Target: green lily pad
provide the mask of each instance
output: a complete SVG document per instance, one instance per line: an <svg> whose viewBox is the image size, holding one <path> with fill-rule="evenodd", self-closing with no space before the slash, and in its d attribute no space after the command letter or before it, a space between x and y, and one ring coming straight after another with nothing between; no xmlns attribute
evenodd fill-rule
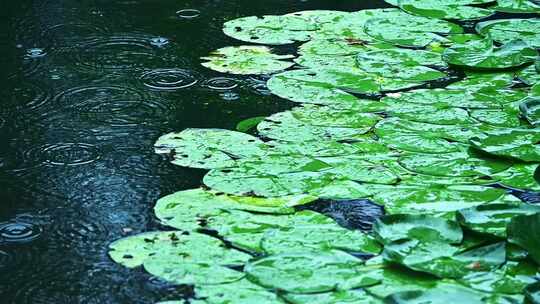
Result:
<svg viewBox="0 0 540 304"><path fill-rule="evenodd" d="M490 176L496 173L503 171L511 166L511 163L492 158L480 157L474 153L475 152L470 150L463 152L457 152L441 154L426 154L414 153L406 154L400 158L400 164L406 169L423 174L438 176L460 176L464 177L471 176Z"/></svg>
<svg viewBox="0 0 540 304"><path fill-rule="evenodd" d="M423 17L415 16L403 13L402 15L377 18L373 18L367 21L364 28L366 33L375 39L391 43L399 46L412 47L423 47L435 41L445 41L446 39L440 35L455 33L461 33L462 29L457 25L445 21Z"/></svg>
<svg viewBox="0 0 540 304"><path fill-rule="evenodd" d="M465 44L456 44L445 50L443 57L449 64L471 68L492 69L504 69L519 66L534 61L538 54L536 50L523 41L517 40L509 42L500 47L495 47L491 39L487 38L483 40L471 41Z"/></svg>
<svg viewBox="0 0 540 304"><path fill-rule="evenodd" d="M540 148L537 143L540 142L540 131L533 129L501 129L498 130L486 132L483 136L471 139L471 144L476 148L488 153L498 156L514 158L529 162L540 162Z"/></svg>
<svg viewBox="0 0 540 304"><path fill-rule="evenodd" d="M326 106L317 106L308 104L303 106L292 109L292 116L303 123L315 126L330 127L359 128L358 129L373 127L381 118L380 116L369 113L359 113L354 109L338 109Z"/></svg>
<svg viewBox="0 0 540 304"><path fill-rule="evenodd" d="M491 10L466 5L457 3L454 1L439 1L435 0L431 1L421 0L398 0L397 3L401 9L411 14L432 18L443 19L470 20L485 18L493 14ZM460 2L468 2L466 1L457 1Z"/></svg>
<svg viewBox="0 0 540 304"><path fill-rule="evenodd" d="M502 172L496 174L491 176L503 185L511 188L518 189L527 190L540 191L540 185L536 179L534 178L534 174L538 167L538 164L515 164L508 169Z"/></svg>
<svg viewBox="0 0 540 304"><path fill-rule="evenodd" d="M380 269L364 266L361 260L340 251L331 250L311 253L302 252L274 255L257 260L246 265L245 271L249 280L264 287L294 293L315 293L332 291L336 289L344 290L377 284L380 280Z"/></svg>
<svg viewBox="0 0 540 304"><path fill-rule="evenodd" d="M485 36L488 36L495 41L502 43L507 43L516 40L521 40L527 43L532 47L536 48L540 47L540 32L538 29L540 25L540 19L530 18L532 19L499 19L482 22L477 24L476 27L477 32ZM511 1L516 3L525 1Z"/></svg>
<svg viewBox="0 0 540 304"><path fill-rule="evenodd" d="M500 12L513 13L540 13L540 5L532 1L524 0L497 0L497 5L493 9Z"/></svg>
<svg viewBox="0 0 540 304"><path fill-rule="evenodd" d="M109 255L116 262L130 268L138 267L152 260L163 260L167 257L175 258L180 260L185 263L196 264L240 265L242 265L251 258L251 256L237 250L226 248L222 241L206 235L197 233L183 233L180 231L165 231L161 232L150 232L124 238L111 243L109 247ZM200 248L207 248L202 252Z"/></svg>
<svg viewBox="0 0 540 304"><path fill-rule="evenodd" d="M519 127L521 124L519 117L519 111L511 107L502 107L502 109L474 109L469 112L471 117L482 123L498 127L512 128L513 127Z"/></svg>
<svg viewBox="0 0 540 304"><path fill-rule="evenodd" d="M337 304L335 303L344 304L348 303L361 304L382 304L382 301L370 295L362 290L338 290L338 291L326 293L308 294L296 294L290 293L283 296L289 303L296 304Z"/></svg>
<svg viewBox="0 0 540 304"><path fill-rule="evenodd" d="M489 271L495 269L505 262L505 243L499 243L485 246L462 252L459 247L453 246L445 242L438 241L432 242L424 242L417 240L404 240L385 245L383 253L385 260L401 264L413 270L429 273L441 278L461 278L470 273L476 272Z"/></svg>
<svg viewBox="0 0 540 304"><path fill-rule="evenodd" d="M433 288L436 288L438 280L433 276L420 272L413 271L407 268L394 265L389 266L389 265L384 264L379 266L382 267L382 280L380 284L365 288L369 293L377 297L382 298L395 293L409 291L429 290Z"/></svg>
<svg viewBox="0 0 540 304"><path fill-rule="evenodd" d="M279 16L274 16L270 15L268 16L259 17L253 16L240 18L229 21L224 24L223 31L225 34L235 39L247 42L273 45L288 44L300 41L306 41L310 39L314 31L319 27L311 20L291 15Z"/></svg>
<svg viewBox="0 0 540 304"><path fill-rule="evenodd" d="M379 219L373 226L375 237L382 243L386 245L394 241L405 239L416 239L425 242L436 241L440 241L457 244L461 242L463 238L463 232L457 223L453 221L427 215L393 214Z"/></svg>
<svg viewBox="0 0 540 304"><path fill-rule="evenodd" d="M182 258L177 256L168 255L166 256L159 256L159 258L147 260L144 264L144 269L151 274L164 280L175 284L184 285L213 285L233 282L242 279L246 274L214 263L193 263L186 261Z"/></svg>
<svg viewBox="0 0 540 304"><path fill-rule="evenodd" d="M301 45L298 50L298 53L302 55L330 56L341 56L354 55L361 51L366 50L366 44L352 40L340 39L316 39L307 42Z"/></svg>
<svg viewBox="0 0 540 304"><path fill-rule="evenodd" d="M316 197L304 195L272 198L265 198L233 196L229 196L198 188L189 190L180 191L159 199L154 209L156 215L164 225L170 226L182 230L192 231L201 228L200 221L212 216L216 216L220 214L225 210L239 210L278 214L290 214L295 212L294 207L314 201Z"/></svg>
<svg viewBox="0 0 540 304"><path fill-rule="evenodd" d="M352 143L343 143L331 140L325 141L308 140L308 141L289 142L281 141L272 141L265 143L270 147L267 155L301 155L317 157L337 156L354 154L356 153L360 153L362 147L353 145Z"/></svg>
<svg viewBox="0 0 540 304"><path fill-rule="evenodd" d="M387 214L430 214L438 216L448 215L452 218L455 211L483 204L492 203L520 203L519 199L513 196L507 195L506 191L489 187L468 185L435 185L433 184L428 187L424 185L382 186L372 186L372 200L384 206Z"/></svg>
<svg viewBox="0 0 540 304"><path fill-rule="evenodd" d="M484 292L504 294L522 294L526 286L535 282L536 282L535 276L538 271L536 266L531 262L524 261L522 262L508 262L500 269L490 272L471 273L463 278L460 282L469 287Z"/></svg>
<svg viewBox="0 0 540 304"><path fill-rule="evenodd" d="M259 117L254 117L243 120L239 122L236 126L236 130L240 132L247 132L257 126L260 122L264 120L266 118L263 116L257 116Z"/></svg>
<svg viewBox="0 0 540 304"><path fill-rule="evenodd" d="M529 252L529 256L538 264L540 264L540 240L539 236L536 232L540 227L540 213L536 213L531 215L521 215L513 218L507 228L508 241L525 249Z"/></svg>
<svg viewBox="0 0 540 304"><path fill-rule="evenodd" d="M524 291L525 296L526 300L524 303L529 304L539 303L540 301L540 282L536 282L526 287Z"/></svg>
<svg viewBox="0 0 540 304"><path fill-rule="evenodd" d="M387 109L387 113L394 117L397 117L402 119L425 123L445 125L465 125L473 123L466 110L458 108L449 107L443 104L427 105L422 105L405 102L398 102L394 103L389 103ZM388 100L383 101L388 103Z"/></svg>
<svg viewBox="0 0 540 304"><path fill-rule="evenodd" d="M322 226L310 226L292 227L288 229L276 229L267 231L261 241L261 247L267 253L272 255L290 252L299 252L303 251L310 252L317 250L337 249L349 252L360 253L378 254L381 250L379 244L362 232L349 230L341 227L336 224L335 226L328 225Z"/></svg>
<svg viewBox="0 0 540 304"><path fill-rule="evenodd" d="M354 138L356 136L367 133L372 127L368 125L360 128L337 127L325 126L316 126L304 123L294 117L293 113L289 111L273 114L258 125L257 129L261 135L272 139L284 141L296 141L300 138L304 141L329 140L342 140Z"/></svg>
<svg viewBox="0 0 540 304"><path fill-rule="evenodd" d="M195 293L198 298L202 298L205 304L223 304L227 303L244 304L251 304L255 303L266 304L273 304L284 303L274 292L269 291L258 285L252 283L246 279L242 279L237 281L225 284L206 286L195 286Z"/></svg>
<svg viewBox="0 0 540 304"><path fill-rule="evenodd" d="M467 229L482 233L491 234L502 238L506 238L506 229L513 217L520 215L526 214L526 215L540 212L540 207L534 205L522 204L489 204L461 210L457 214L457 218L462 226L466 227Z"/></svg>
<svg viewBox="0 0 540 304"><path fill-rule="evenodd" d="M512 73L504 72L495 72L465 71L466 75L464 79L449 85L445 88L454 90L455 89L470 91L489 90L507 89L513 85L513 80L514 76Z"/></svg>
<svg viewBox="0 0 540 304"><path fill-rule="evenodd" d="M474 304L503 304L521 303L520 299L505 295L483 293L455 283L447 282L438 284L436 288L423 291L409 291L396 293L385 298L385 303L400 304L422 304L426 303L435 304L445 304L450 302Z"/></svg>
<svg viewBox="0 0 540 304"><path fill-rule="evenodd" d="M234 165L238 159L264 154L264 143L257 138L247 134L238 132L221 129L187 129L178 133L169 133L159 138L155 144L156 152L158 153L172 155L173 159L172 163L181 166L206 169L230 167Z"/></svg>
<svg viewBox="0 0 540 304"><path fill-rule="evenodd" d="M540 125L540 96L538 97L531 97L524 100L520 103L519 107L521 114L532 126L536 127Z"/></svg>
<svg viewBox="0 0 540 304"><path fill-rule="evenodd" d="M226 47L213 51L206 57L200 58L207 61L201 64L208 68L219 72L244 75L249 74L267 74L272 73L286 69L294 65L294 62L284 61L284 59L291 59L295 57L291 55L279 55L272 53L271 49L263 46L240 46L236 47Z"/></svg>
<svg viewBox="0 0 540 304"><path fill-rule="evenodd" d="M527 67L516 73L517 78L523 82L528 85L535 85L536 83L540 83L540 59L537 59L535 65L531 65Z"/></svg>

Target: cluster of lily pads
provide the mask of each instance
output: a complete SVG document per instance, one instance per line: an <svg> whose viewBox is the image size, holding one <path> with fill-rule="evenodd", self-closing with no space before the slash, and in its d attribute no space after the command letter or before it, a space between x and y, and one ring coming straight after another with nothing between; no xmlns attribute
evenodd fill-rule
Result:
<svg viewBox="0 0 540 304"><path fill-rule="evenodd" d="M501 19L477 22L474 34L455 23L490 17L496 12L539 13L540 7L536 1L480 0L388 0L399 8L364 10L358 12L306 11L280 16L246 17L224 23L224 34L245 42L270 45L301 44L296 54L279 54L267 46L255 45L222 48L205 57L203 65L220 72L236 74L273 74L267 84L273 94L300 104L291 110L240 122L237 131L218 129L188 129L162 136L156 143L156 152L171 155L173 165L209 170L201 188L181 191L160 199L154 209L159 221L175 230L144 233L119 240L110 245L110 256L125 267L143 267L147 272L168 282L194 286L194 297L186 303L467 303L539 303L540 207L521 200L512 193L540 190L535 174L540 160L540 60L540 18ZM331 218L304 207L326 200L368 199L384 208L386 215L379 219L370 232L346 229ZM185 303L180 300L161 303Z"/></svg>

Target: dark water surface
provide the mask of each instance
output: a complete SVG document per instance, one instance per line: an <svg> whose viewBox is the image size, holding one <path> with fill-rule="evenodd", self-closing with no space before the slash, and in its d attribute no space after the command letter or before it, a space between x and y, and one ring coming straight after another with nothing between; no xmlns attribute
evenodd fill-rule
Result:
<svg viewBox="0 0 540 304"><path fill-rule="evenodd" d="M308 9L358 10L385 6L382 1L206 0L179 1L175 0L49 0L3 1L0 10L2 24L0 44L0 296L1 304L50 303L150 303L166 299L177 299L189 292L152 278L141 270L130 270L114 263L107 257L107 245L113 240L139 232L160 229L151 209L158 198L176 191L200 186L204 172L172 166L163 158L153 153L152 146L157 137L167 132L192 127L232 128L242 119L274 113L291 107L290 103L268 95L262 79L219 75L201 67L198 58L218 47L241 44L221 34L222 22L245 15L281 14Z"/></svg>

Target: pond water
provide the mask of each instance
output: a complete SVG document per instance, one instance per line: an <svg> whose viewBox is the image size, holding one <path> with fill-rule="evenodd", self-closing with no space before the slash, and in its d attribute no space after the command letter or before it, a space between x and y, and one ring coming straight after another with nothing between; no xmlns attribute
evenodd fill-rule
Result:
<svg viewBox="0 0 540 304"><path fill-rule="evenodd" d="M223 22L242 16L286 13L311 9L329 9L350 11L388 6L382 1L325 1L305 0L256 1L236 0L159 1L141 0L110 1L98 0L20 0L6 2L2 8L4 24L0 44L1 83L0 89L0 298L2 303L150 303L167 298L179 298L190 292L153 279L141 270L130 270L112 262L107 254L107 245L112 241L135 233L161 229L151 210L158 198L176 191L200 186L204 171L175 167L153 151L153 143L161 134L190 127L212 127L232 129L241 119L272 114L292 107L291 103L268 94L262 78L226 77L201 67L199 58L214 49L239 43L221 33Z"/></svg>

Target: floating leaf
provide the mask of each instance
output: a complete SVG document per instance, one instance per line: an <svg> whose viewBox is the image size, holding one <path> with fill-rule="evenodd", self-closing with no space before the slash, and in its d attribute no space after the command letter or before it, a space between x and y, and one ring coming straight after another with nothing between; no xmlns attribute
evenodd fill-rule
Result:
<svg viewBox="0 0 540 304"><path fill-rule="evenodd" d="M260 122L264 120L266 118L263 116L257 116L259 117L254 117L243 120L237 124L236 129L237 131L242 132L246 132L257 126Z"/></svg>
<svg viewBox="0 0 540 304"><path fill-rule="evenodd" d="M494 155L519 159L528 162L540 162L540 147L537 145L540 141L540 131L533 129L501 129L487 132L483 136L471 139L471 142L474 147L483 151Z"/></svg>
<svg viewBox="0 0 540 304"><path fill-rule="evenodd" d="M299 41L306 41L310 39L312 32L319 28L311 20L291 15L284 16L268 16L258 17L254 16L238 18L225 23L223 30L225 34L231 37L242 41L255 43L276 45L293 43Z"/></svg>
<svg viewBox="0 0 540 304"><path fill-rule="evenodd" d="M521 294L526 286L535 282L536 282L535 276L537 273L537 267L531 262L524 261L522 262L508 262L500 269L490 272L471 273L463 278L460 282L465 285L471 288L485 292L504 294Z"/></svg>
<svg viewBox="0 0 540 304"><path fill-rule="evenodd" d="M372 18L365 23L365 32L373 38L391 43L399 46L412 47L423 47L433 42L447 40L440 35L455 33L461 33L462 29L457 25L445 21L416 16L405 14L379 18Z"/></svg>
<svg viewBox="0 0 540 304"><path fill-rule="evenodd" d="M303 123L315 126L330 127L359 128L357 129L369 128L373 127L381 118L380 116L369 113L360 113L354 109L338 109L326 106L305 105L302 107L297 107L291 110L293 117Z"/></svg>
<svg viewBox="0 0 540 304"><path fill-rule="evenodd" d="M461 210L457 213L457 218L462 226L474 231L482 233L491 234L502 238L506 238L506 229L513 217L525 214L532 214L540 212L540 207L526 204L489 204Z"/></svg>
<svg viewBox="0 0 540 304"><path fill-rule="evenodd" d="M285 59L290 59L295 57L291 55L275 55L269 48L262 46L240 46L236 47L226 47L213 51L206 57L200 58L207 61L202 63L202 65L213 70L224 73L239 74L243 75L248 74L268 74L287 69L295 64L292 62L282 60Z"/></svg>
<svg viewBox="0 0 540 304"><path fill-rule="evenodd" d="M383 255L386 260L401 264L413 270L429 273L441 278L461 278L470 273L475 272L489 271L496 268L505 262L505 243L499 243L473 249L465 252L461 252L459 247L453 246L447 243L438 241L430 242L424 242L417 240L404 240L385 245Z"/></svg>
<svg viewBox="0 0 540 304"><path fill-rule="evenodd" d="M226 248L222 241L206 235L197 233L183 233L180 231L165 231L163 232L150 232L124 238L116 241L111 244L109 254L114 261L127 267L132 268L145 264L149 261L154 260L164 260L166 257L175 258L184 263L205 264L234 265L242 265L252 257L237 250ZM206 250L199 250L204 247Z"/></svg>
<svg viewBox="0 0 540 304"><path fill-rule="evenodd" d="M500 12L513 13L540 13L540 5L532 1L524 0L497 0L497 4L493 9Z"/></svg>
<svg viewBox="0 0 540 304"><path fill-rule="evenodd" d="M172 155L173 159L172 163L181 166L206 169L221 168L233 166L238 159L264 154L264 143L257 138L247 134L238 132L221 129L187 129L178 133L169 133L159 138L155 145L156 151L159 153Z"/></svg>
<svg viewBox="0 0 540 304"><path fill-rule="evenodd" d="M502 107L502 109L475 109L470 112L470 116L480 122L486 124L498 127L507 127L505 128L519 127L521 124L519 117L519 111L511 107Z"/></svg>
<svg viewBox="0 0 540 304"><path fill-rule="evenodd" d="M540 236L536 232L540 227L540 213L536 213L531 215L521 215L513 218L507 228L508 241L525 249L529 252L529 256L538 264L540 264Z"/></svg>
<svg viewBox="0 0 540 304"><path fill-rule="evenodd" d="M196 286L195 289L196 297L204 299L204 304L222 304L226 303L243 304L251 304L255 303L260 304L274 304L285 303L280 300L276 294L258 285L252 283L246 279L241 279L241 280L225 284L206 286Z"/></svg>
<svg viewBox="0 0 540 304"><path fill-rule="evenodd" d="M540 96L538 97L531 97L524 100L520 103L519 108L522 116L527 119L527 120L532 126L536 127L540 125Z"/></svg>
<svg viewBox="0 0 540 304"><path fill-rule="evenodd" d="M526 300L524 303L531 304L540 302L540 282L536 282L526 287L524 291L525 296Z"/></svg>
<svg viewBox="0 0 540 304"><path fill-rule="evenodd" d="M534 174L538 167L538 164L515 164L508 169L502 172L496 174L491 177L495 178L498 181L505 186L517 189L527 190L540 191L540 184L534 179Z"/></svg>
<svg viewBox="0 0 540 304"><path fill-rule="evenodd" d="M471 41L465 44L456 44L445 50L444 54L444 58L449 64L472 68L495 69L504 69L519 66L534 61L537 55L537 51L533 48L529 47L528 44L520 40L511 41L500 47L495 47L491 39L487 38L483 40Z"/></svg>
<svg viewBox="0 0 540 304"><path fill-rule="evenodd" d="M460 176L464 177L471 176L489 176L502 171L510 167L511 163L492 158L481 157L470 150L465 152L457 152L441 154L426 154L414 153L406 154L400 158L400 164L407 169L417 173L439 176Z"/></svg>
<svg viewBox="0 0 540 304"><path fill-rule="evenodd" d="M540 30L538 30L540 23L539 19L532 18L530 19L500 19L487 21L476 24L476 29L481 35L488 36L495 41L502 43L508 43L514 40L521 40L527 43L532 47L536 48L540 47ZM520 2L526 2L524 1L511 1L515 3Z"/></svg>
<svg viewBox="0 0 540 304"><path fill-rule="evenodd" d="M505 89L511 87L513 84L513 79L514 77L512 73L504 72L493 72L465 71L466 75L464 79L457 82L451 84L446 87L448 89L458 89L470 91L491 90Z"/></svg>
<svg viewBox="0 0 540 304"><path fill-rule="evenodd" d="M382 283L366 288L369 293L375 296L382 298L395 293L399 292L412 291L429 290L436 287L438 281L435 277L424 273L413 271L404 267L397 267L392 264L392 267L384 266L382 269Z"/></svg>
<svg viewBox="0 0 540 304"><path fill-rule="evenodd" d="M461 243L463 236L463 232L456 222L440 218L427 215L394 214L388 215L378 220L373 227L376 238L382 243L386 245L394 241L405 239L416 239L424 242L437 241L442 241L450 243Z"/></svg>
<svg viewBox="0 0 540 304"><path fill-rule="evenodd" d="M296 304L337 304L335 303L344 304L348 303L361 304L382 304L382 301L370 295L362 290L338 290L338 291L326 293L308 294L292 294L294 293L285 294L284 297L289 303Z"/></svg>
<svg viewBox="0 0 540 304"><path fill-rule="evenodd" d="M396 4L398 4L400 8L409 13L426 17L442 19L473 20L487 17L493 14L491 10L470 6L466 6L467 2L475 2L473 1L457 1L417 0L398 0Z"/></svg>
<svg viewBox="0 0 540 304"><path fill-rule="evenodd" d="M336 224L333 228L331 225L319 226L292 227L288 229L277 229L267 231L262 239L261 244L262 249L267 253L273 255L294 251L294 252L335 249L356 253L378 254L381 250L380 246L372 239L362 232L349 230L341 227Z"/></svg>
<svg viewBox="0 0 540 304"><path fill-rule="evenodd" d="M265 287L295 293L314 293L331 291L336 289L343 290L352 289L375 284L380 281L380 272L378 268L364 266L361 260L340 251L331 250L313 253L289 253L274 255L257 260L246 265L245 271L249 280Z"/></svg>

